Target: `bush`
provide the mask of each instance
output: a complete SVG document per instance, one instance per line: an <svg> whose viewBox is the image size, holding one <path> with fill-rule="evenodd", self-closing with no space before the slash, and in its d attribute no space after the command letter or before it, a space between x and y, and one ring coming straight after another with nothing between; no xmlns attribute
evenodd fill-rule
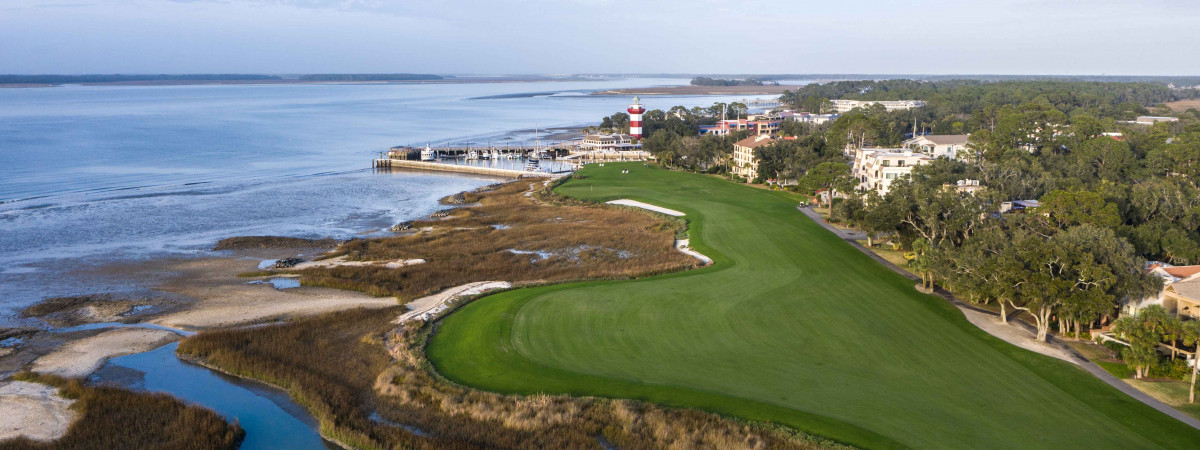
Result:
<svg viewBox="0 0 1200 450"><path fill-rule="evenodd" d="M1180 358L1173 361L1167 360L1151 368L1148 372L1148 377L1159 378L1167 378L1184 381L1190 380L1191 373L1191 369L1183 359Z"/></svg>

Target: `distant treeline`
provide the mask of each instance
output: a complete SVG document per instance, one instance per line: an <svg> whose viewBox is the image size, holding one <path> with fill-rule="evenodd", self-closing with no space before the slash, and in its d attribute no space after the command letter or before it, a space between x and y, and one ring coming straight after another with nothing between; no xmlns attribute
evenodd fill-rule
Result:
<svg viewBox="0 0 1200 450"><path fill-rule="evenodd" d="M409 81L432 80L440 80L445 78L443 76L428 74L414 74L401 73L397 74L311 74L299 76L299 80L304 81Z"/></svg>
<svg viewBox="0 0 1200 450"><path fill-rule="evenodd" d="M251 74L148 74L136 75L114 74L64 75L0 75L0 84L48 84L81 83L132 82L163 81L246 81L281 80L279 76Z"/></svg>
<svg viewBox="0 0 1200 450"><path fill-rule="evenodd" d="M761 86L765 83L759 80L751 78L745 79L717 79L705 77L696 77L691 80L690 84L696 86Z"/></svg>

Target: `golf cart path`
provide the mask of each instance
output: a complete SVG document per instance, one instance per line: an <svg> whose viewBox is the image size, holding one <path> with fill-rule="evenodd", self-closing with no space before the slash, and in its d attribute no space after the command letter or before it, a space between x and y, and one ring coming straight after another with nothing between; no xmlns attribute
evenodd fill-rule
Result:
<svg viewBox="0 0 1200 450"><path fill-rule="evenodd" d="M1014 345L1076 364L1094 376L1133 398L1196 429L1200 429L1200 421L1158 400L1126 383L1089 360L1053 335L1047 336L1047 342L1031 348L1030 340L1035 342L1036 330L1033 325L1020 321L1011 321L1006 324L998 322L999 314L970 305L959 300L947 291L937 287L934 292L962 311L969 321L990 334ZM884 259L857 242L858 239L866 239L865 234L857 231L839 229L827 223L820 214L805 206L797 206L797 209L821 226L837 235L862 252L891 270L919 283L919 278ZM1040 345L1056 349L1053 353L1046 352L1047 348Z"/></svg>

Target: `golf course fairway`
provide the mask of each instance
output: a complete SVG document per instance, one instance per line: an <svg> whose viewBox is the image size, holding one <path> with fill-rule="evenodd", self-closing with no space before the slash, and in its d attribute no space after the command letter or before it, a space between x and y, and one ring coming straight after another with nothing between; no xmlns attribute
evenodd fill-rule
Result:
<svg viewBox="0 0 1200 450"><path fill-rule="evenodd" d="M632 280L586 282L512 290L481 298L449 315L428 344L428 355L438 371L450 379L472 387L504 393L549 393L638 399L671 406L697 408L749 420L778 423L835 440L867 448L1200 448L1200 432L1123 394L1071 364L1030 352L996 339L970 324L957 309L939 298L917 293L911 281L887 269L798 212L796 195L758 189L717 178L631 163L588 167L556 190L567 196L598 201L628 198L686 212L692 247L716 260L714 265L698 270Z"/></svg>

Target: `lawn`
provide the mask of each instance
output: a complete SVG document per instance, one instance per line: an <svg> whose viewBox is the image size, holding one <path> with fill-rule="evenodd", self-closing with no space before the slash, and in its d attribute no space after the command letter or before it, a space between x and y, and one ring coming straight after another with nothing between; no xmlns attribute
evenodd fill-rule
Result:
<svg viewBox="0 0 1200 450"><path fill-rule="evenodd" d="M981 332L942 299L917 293L911 281L883 267L796 211L798 198L783 192L756 189L710 177L663 170L636 163L590 166L557 190L568 196L600 201L628 197L685 212L690 221L692 246L717 260L713 266L688 272L633 280L578 283L514 290L479 299L447 317L427 351L439 372L457 382L493 391L520 393L544 392L642 399L668 405L693 407L753 420L771 421L863 447L974 448L1196 448L1200 432L1145 406L1069 364L1017 348Z"/></svg>

